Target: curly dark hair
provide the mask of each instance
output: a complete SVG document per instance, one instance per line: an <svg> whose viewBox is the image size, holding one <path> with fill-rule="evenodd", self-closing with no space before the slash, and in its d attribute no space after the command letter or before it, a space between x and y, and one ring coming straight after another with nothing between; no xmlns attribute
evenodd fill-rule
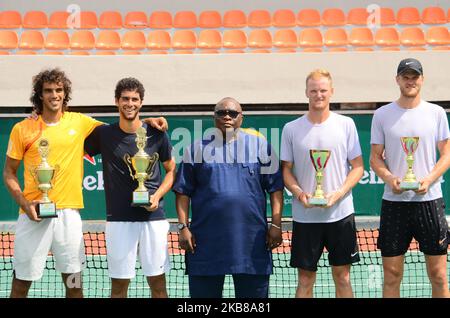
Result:
<svg viewBox="0 0 450 318"><path fill-rule="evenodd" d="M71 99L72 83L67 77L65 73L58 68L48 69L40 72L40 73L33 77L32 84L32 93L30 99L34 109L36 110L37 114L42 114L43 110L42 96L44 83L62 83L64 89L63 112L68 109L68 103Z"/></svg>
<svg viewBox="0 0 450 318"><path fill-rule="evenodd" d="M119 81L116 85L115 92L115 97L117 100L121 98L121 93L124 91L136 91L139 93L141 101L145 100L144 99L144 96L145 90L142 83L138 80L135 78L130 77L128 78L124 78Z"/></svg>

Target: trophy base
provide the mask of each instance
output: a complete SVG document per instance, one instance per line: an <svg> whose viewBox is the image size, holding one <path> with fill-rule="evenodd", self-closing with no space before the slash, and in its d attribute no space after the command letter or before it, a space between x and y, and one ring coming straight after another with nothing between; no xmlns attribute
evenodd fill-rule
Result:
<svg viewBox="0 0 450 318"><path fill-rule="evenodd" d="M147 192L133 192L133 196L131 206L133 207L148 206L150 205L149 200L149 193Z"/></svg>
<svg viewBox="0 0 450 318"><path fill-rule="evenodd" d="M400 188L406 190L415 190L419 189L420 185L421 184L417 181L402 181L400 184Z"/></svg>
<svg viewBox="0 0 450 318"><path fill-rule="evenodd" d="M326 198L315 198L313 197L308 200L308 204L315 206L326 206L328 202Z"/></svg>
<svg viewBox="0 0 450 318"><path fill-rule="evenodd" d="M40 203L36 205L36 209L37 215L39 218L54 218L58 217L57 213L56 212L56 207L55 203L51 202L47 203Z"/></svg>

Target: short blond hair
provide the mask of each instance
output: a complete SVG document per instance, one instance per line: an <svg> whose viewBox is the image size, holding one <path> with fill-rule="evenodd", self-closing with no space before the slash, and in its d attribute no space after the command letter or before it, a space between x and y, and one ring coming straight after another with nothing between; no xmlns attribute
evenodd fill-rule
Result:
<svg viewBox="0 0 450 318"><path fill-rule="evenodd" d="M332 85L332 78L330 72L324 69L316 69L309 73L306 79L306 87L310 79L315 79L326 78L329 80L331 87Z"/></svg>

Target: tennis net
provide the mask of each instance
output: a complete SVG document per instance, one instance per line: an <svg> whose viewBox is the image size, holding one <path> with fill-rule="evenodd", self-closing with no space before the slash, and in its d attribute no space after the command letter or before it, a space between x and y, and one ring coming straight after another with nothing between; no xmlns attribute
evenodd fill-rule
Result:
<svg viewBox="0 0 450 318"><path fill-rule="evenodd" d="M383 276L381 256L376 247L378 235L378 221L357 221L360 262L352 266L351 279L355 297L367 297L372 298L381 297ZM104 224L92 224L85 221L84 228L85 248L87 259L87 267L83 272L83 287L85 297L110 297L110 279L108 278ZM283 222L283 245L273 251L273 260L274 272L271 277L269 294L271 298L279 298L294 297L297 284L297 270L289 266L291 237L291 222ZM424 256L418 249L417 243L413 241L408 252L405 256L405 265L404 276L401 288L401 297L431 297L431 286L427 277ZM189 297L187 276L185 274L184 256L178 245L178 234L175 228L175 223L171 223L171 229L169 235L169 246L171 269L166 277L169 296L174 298ZM13 228L2 226L1 230L0 247L0 297L9 297L13 268L12 260L14 244L14 237ZM64 297L64 289L60 276L56 271L53 257L49 254L43 278L33 283L29 293L29 297ZM328 253L324 252L319 262L316 282L314 292L315 297L329 298L335 296L334 285L332 278L331 269L328 263ZM129 289L129 297L149 297L150 293L146 280L143 276L138 261L136 267L136 277L131 281ZM225 282L223 296L228 297L234 297L232 278L227 276Z"/></svg>

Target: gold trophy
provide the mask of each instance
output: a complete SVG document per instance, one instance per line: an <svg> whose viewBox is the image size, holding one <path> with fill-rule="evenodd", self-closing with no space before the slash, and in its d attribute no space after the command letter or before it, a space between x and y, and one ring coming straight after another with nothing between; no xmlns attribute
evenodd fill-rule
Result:
<svg viewBox="0 0 450 318"><path fill-rule="evenodd" d="M408 167L406 174L400 184L400 188L406 190L415 190L419 188L420 184L417 179L415 175L413 170L414 158L414 154L418 146L419 141L419 137L400 137L401 141L402 147L407 156L406 155L406 160Z"/></svg>
<svg viewBox="0 0 450 318"><path fill-rule="evenodd" d="M320 150L310 149L310 157L314 167L316 171L315 180L316 178L316 188L312 197L308 201L309 204L315 206L324 206L329 202L325 197L324 192L322 188L323 176L323 172L326 166L331 154L331 150Z"/></svg>
<svg viewBox="0 0 450 318"><path fill-rule="evenodd" d="M51 182L55 175L55 168L51 166L47 161L50 149L48 140L44 138L40 138L38 145L38 151L41 158L41 163L31 171L32 174L37 181L38 185L38 189L42 192L42 198L36 206L36 211L39 218L50 218L57 217L56 211L56 207L55 203L50 200L48 196L48 192L52 187Z"/></svg>
<svg viewBox="0 0 450 318"><path fill-rule="evenodd" d="M147 142L146 129L143 127L139 127L136 132L136 145L139 151L131 158L127 153L124 157L130 172L132 179L138 181L138 186L133 193L132 198L132 206L149 206L149 194L148 190L144 184L145 181L150 178L153 173L153 169L159 158L158 152L150 156L144 150Z"/></svg>

